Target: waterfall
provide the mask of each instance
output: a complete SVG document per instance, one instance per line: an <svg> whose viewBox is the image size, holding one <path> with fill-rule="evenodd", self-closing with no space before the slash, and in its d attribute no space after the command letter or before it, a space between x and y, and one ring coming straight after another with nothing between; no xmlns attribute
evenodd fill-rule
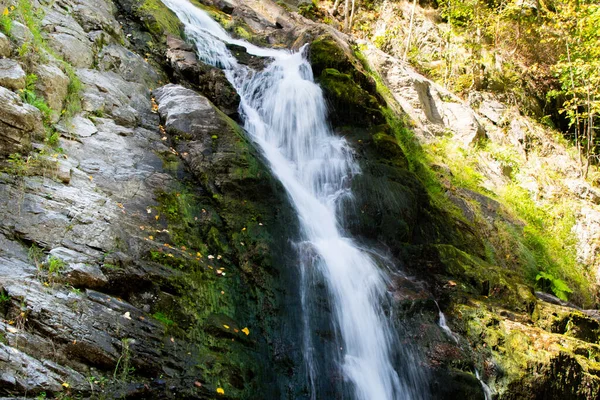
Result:
<svg viewBox="0 0 600 400"><path fill-rule="evenodd" d="M476 377L479 381L482 387L482 389L484 393L484 400L492 400L492 392L490 388L481 378L477 369L475 369L475 373Z"/></svg>
<svg viewBox="0 0 600 400"><path fill-rule="evenodd" d="M363 400L409 399L422 398L413 378L401 378L394 360L399 346L392 326L382 307L387 295L388 277L368 253L360 249L352 239L344 234L339 219L343 199L351 198L350 184L352 176L361 172L345 139L334 135L327 122L327 109L321 88L314 81L304 48L298 52L261 48L233 38L204 12L186 0L162 0L166 5L176 13L185 26L187 37L196 44L199 57L205 62L222 68L241 97L240 111L246 132L262 151L273 173L283 184L297 213L300 224L300 241L295 245L299 252L304 331L304 353L310 398L326 398L318 393L318 383L330 374L316 362L313 327L313 317L309 311L315 280L325 282L335 335L336 363L343 376L343 396ZM244 46L250 54L273 59L263 71L257 72L239 64L226 47L226 42Z"/></svg>

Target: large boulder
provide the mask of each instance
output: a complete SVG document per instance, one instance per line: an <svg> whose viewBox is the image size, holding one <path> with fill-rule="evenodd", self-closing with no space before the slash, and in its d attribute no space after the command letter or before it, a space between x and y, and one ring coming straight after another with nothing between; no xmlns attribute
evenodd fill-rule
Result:
<svg viewBox="0 0 600 400"><path fill-rule="evenodd" d="M224 192L241 195L245 198L261 198L267 193L273 193L269 190L261 190L261 185L269 181L264 167L258 165L252 150L239 127L230 119L221 112L205 97L180 85L169 84L153 91L159 106L158 111L163 120L166 131L179 140L179 144L176 149L182 156L199 180L206 183L209 189L216 194Z"/></svg>
<svg viewBox="0 0 600 400"><path fill-rule="evenodd" d="M37 91L43 95L50 108L51 108L58 113L63 109L64 103L68 93L68 88L70 80L66 74L59 68L56 65L38 65L34 71L38 78L36 85Z"/></svg>
<svg viewBox="0 0 600 400"><path fill-rule="evenodd" d="M0 85L13 90L23 89L25 86L25 81L26 75L24 71L17 61L10 59L0 59Z"/></svg>
<svg viewBox="0 0 600 400"><path fill-rule="evenodd" d="M42 115L38 109L28 104L24 104L18 95L3 87L0 87L0 114L0 156L6 156L12 153L19 152L24 152L28 150L30 146L32 137L39 135L43 135L44 130L42 122Z"/></svg>
<svg viewBox="0 0 600 400"><path fill-rule="evenodd" d="M232 117L237 116L240 99L238 94L230 83L221 69L212 67L199 61L194 50L193 46L174 36L167 37L167 59L174 71L177 79L183 83L188 82L195 88L210 99L221 111Z"/></svg>

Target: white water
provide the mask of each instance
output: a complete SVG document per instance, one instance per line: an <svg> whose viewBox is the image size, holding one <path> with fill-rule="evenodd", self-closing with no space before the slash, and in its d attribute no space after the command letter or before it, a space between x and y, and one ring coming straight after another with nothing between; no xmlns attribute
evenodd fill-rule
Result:
<svg viewBox="0 0 600 400"><path fill-rule="evenodd" d="M482 380L477 369L475 369L475 373L476 377L479 381L482 387L484 394L485 400L492 400L492 392L488 385Z"/></svg>
<svg viewBox="0 0 600 400"><path fill-rule="evenodd" d="M438 324L443 331L457 343L459 343L459 341L457 337L447 324L446 318L444 314L441 310L437 301L435 302L439 312L438 314L439 318Z"/></svg>
<svg viewBox="0 0 600 400"><path fill-rule="evenodd" d="M302 286L301 290L302 304L306 308L311 296L308 280L317 271L326 283L338 335L340 352L339 366L354 398L364 400L413 399L412 391L401 380L392 363L393 332L381 306L386 295L387 277L368 254L358 248L352 239L344 236L337 216L342 198L351 196L349 189L351 178L359 169L346 142L332 133L326 119L326 106L320 87L314 83L311 68L302 51L295 53L281 50L263 49L233 38L205 13L184 0L162 0L165 4L175 12L185 25L187 35L197 46L199 57L206 62L224 69L227 76L241 96L240 110L246 131L260 147L276 177L282 182L297 212L301 228L301 242L297 244L302 259L311 261L301 265ZM312 399L317 397L315 383L332 371L320 371L314 359L314 350L311 337L311 319L304 310L304 353ZM255 72L239 64L226 48L225 43L243 45L251 54L273 58L272 62L263 72Z"/></svg>

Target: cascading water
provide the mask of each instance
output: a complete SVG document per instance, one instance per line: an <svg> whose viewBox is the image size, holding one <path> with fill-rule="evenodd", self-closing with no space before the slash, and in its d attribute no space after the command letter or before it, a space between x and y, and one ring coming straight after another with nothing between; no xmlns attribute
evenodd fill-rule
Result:
<svg viewBox="0 0 600 400"><path fill-rule="evenodd" d="M244 128L261 149L276 177L282 182L297 212L301 228L301 240L297 245L301 266L301 293L304 310L304 354L308 379L312 398L324 398L318 394L318 381L331 372L320 368L313 344L312 319L308 304L311 299L315 278L325 282L329 296L328 301L335 319L332 325L337 338L335 355L347 384L342 392L356 399L375 400L420 398L413 379L402 379L394 367L395 335L381 305L386 295L387 277L369 255L343 234L337 218L341 199L350 197L350 179L359 169L345 140L332 134L326 119L327 110L321 89L314 83L311 68L303 51L292 53L288 51L259 48L244 41L234 39L204 12L185 0L162 0L166 5L174 11L185 25L187 37L195 42L199 56L205 62L222 68L241 97L240 113L244 121ZM242 45L252 54L274 59L263 71L257 72L239 64L226 47L226 43Z"/></svg>

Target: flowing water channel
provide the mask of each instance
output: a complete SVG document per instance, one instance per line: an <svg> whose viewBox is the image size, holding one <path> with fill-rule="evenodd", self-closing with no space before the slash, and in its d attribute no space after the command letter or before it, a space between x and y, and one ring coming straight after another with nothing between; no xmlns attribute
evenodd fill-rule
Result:
<svg viewBox="0 0 600 400"><path fill-rule="evenodd" d="M338 396L363 400L410 399L421 398L413 380L398 371L397 338L382 305L385 303L388 278L369 253L362 249L344 233L338 218L343 215L342 202L352 196L349 181L360 171L345 140L333 134L327 121L327 109L321 88L315 83L304 49L294 52L261 48L233 38L204 12L185 0L162 0L184 23L188 39L195 42L200 60L223 69L241 98L240 113L247 133L262 151L273 173L283 184L297 213L301 231L297 247L301 279L300 288L304 334L303 352L305 361L306 381L310 398L325 398L320 392L321 381L332 379L330 370L321 362L315 346L315 321L318 317L311 306L316 282L323 282L327 293L335 344L334 362L340 374L343 388ZM262 71L258 72L239 64L226 47L226 43L244 46L250 54L270 58L272 62Z"/></svg>

